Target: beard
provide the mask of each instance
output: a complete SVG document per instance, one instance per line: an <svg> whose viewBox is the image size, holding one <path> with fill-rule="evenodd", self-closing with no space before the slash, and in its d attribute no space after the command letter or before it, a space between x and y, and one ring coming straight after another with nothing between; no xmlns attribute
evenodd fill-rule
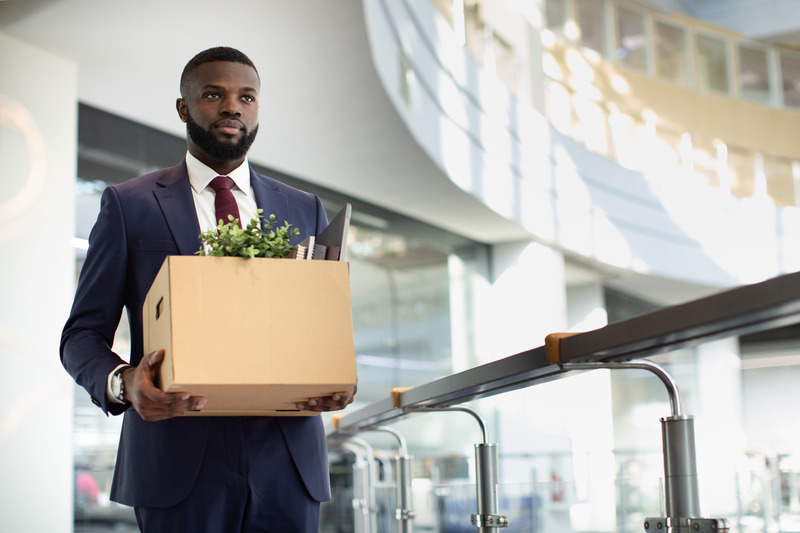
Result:
<svg viewBox="0 0 800 533"><path fill-rule="evenodd" d="M187 112L187 119L186 123L187 133L193 143L214 160L219 161L227 161L236 160L244 157L253 143L258 131L258 125L250 132L245 131L245 135L237 142L227 142L218 140L211 131L205 129L195 122L191 116Z"/></svg>

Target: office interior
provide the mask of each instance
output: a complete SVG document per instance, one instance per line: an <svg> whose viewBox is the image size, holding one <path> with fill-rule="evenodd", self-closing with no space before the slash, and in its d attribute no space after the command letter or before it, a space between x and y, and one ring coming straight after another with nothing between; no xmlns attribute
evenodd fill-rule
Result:
<svg viewBox="0 0 800 533"><path fill-rule="evenodd" d="M186 136L174 108L180 70L197 51L220 44L240 48L256 63L262 80L261 127L249 159L257 170L318 194L330 215L349 202L354 206L348 244L359 393L348 414L389 398L392 388L415 387L540 346L549 333L589 331L654 311L800 270L800 12L791 0L253 0L119 3L96 0L0 0L0 287L0 472L6 487L0 500L0 530L12 532L136 531L132 511L107 500L121 419L103 415L68 377L58 361L58 345L103 187L181 161ZM470 403L498 450L500 511L508 518L507 532L642 532L644 519L665 514L660 418L669 415L669 400L657 377L643 370L585 371ZM695 418L699 496L703 514L724 519L737 532L800 531L800 435L794 417L800 402L800 327L790 326L715 340L650 357L676 380L685 411ZM475 445L482 437L473 417L455 411L404 418L392 424L412 455L413 531L475 532ZM377 472L370 524L359 522L352 477L359 456L338 442L330 445L333 499L322 508L322 532L397 531L393 437L388 431L358 434ZM114 348L124 355L129 336L122 322Z"/></svg>

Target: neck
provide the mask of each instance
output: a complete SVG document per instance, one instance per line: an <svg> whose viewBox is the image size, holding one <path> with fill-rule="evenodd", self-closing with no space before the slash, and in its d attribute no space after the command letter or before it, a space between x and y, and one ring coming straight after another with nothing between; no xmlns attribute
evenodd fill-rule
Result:
<svg viewBox="0 0 800 533"><path fill-rule="evenodd" d="M197 159L220 175L226 175L228 174L240 166L244 162L245 157L234 160L217 160L212 158L207 154L199 150L193 150L189 149L190 153Z"/></svg>

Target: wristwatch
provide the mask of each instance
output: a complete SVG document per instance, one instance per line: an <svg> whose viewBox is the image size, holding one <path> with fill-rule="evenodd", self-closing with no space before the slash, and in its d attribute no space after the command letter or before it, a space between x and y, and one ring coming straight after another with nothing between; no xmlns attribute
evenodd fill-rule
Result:
<svg viewBox="0 0 800 533"><path fill-rule="evenodd" d="M134 368L130 365L124 365L115 370L111 377L110 386L111 392L115 399L122 403L130 403L125 398L124 384L122 377L123 372L130 368Z"/></svg>

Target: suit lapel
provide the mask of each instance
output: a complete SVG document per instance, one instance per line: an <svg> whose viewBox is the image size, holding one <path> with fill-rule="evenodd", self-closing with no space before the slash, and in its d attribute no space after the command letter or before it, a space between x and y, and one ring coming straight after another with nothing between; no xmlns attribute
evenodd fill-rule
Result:
<svg viewBox="0 0 800 533"><path fill-rule="evenodd" d="M288 210L288 199L286 195L280 191L263 176L250 169L251 181L251 185L253 189L258 208L262 209L264 218L268 220L270 214L275 214L275 226L282 226L285 220L289 219Z"/></svg>
<svg viewBox="0 0 800 533"><path fill-rule="evenodd" d="M164 215L173 238L177 245L181 255L192 255L200 248L201 244L199 237L200 229L185 162L184 160L180 165L167 170L163 176L157 180L158 188L154 190L154 194Z"/></svg>

